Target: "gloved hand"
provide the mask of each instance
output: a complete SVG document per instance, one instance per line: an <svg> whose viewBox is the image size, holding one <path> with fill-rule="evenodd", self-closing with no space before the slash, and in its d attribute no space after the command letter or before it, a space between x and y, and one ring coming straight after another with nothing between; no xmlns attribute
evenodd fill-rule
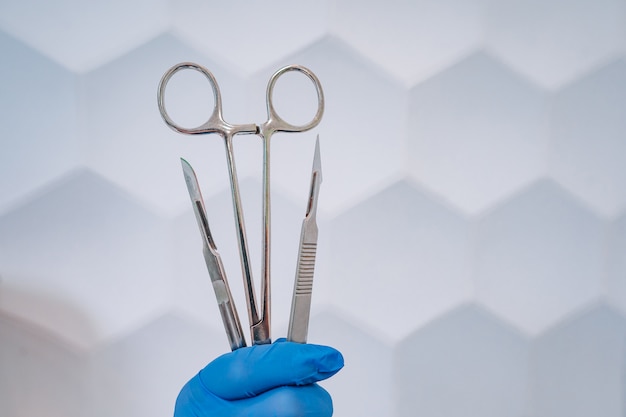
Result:
<svg viewBox="0 0 626 417"><path fill-rule="evenodd" d="M185 385L177 398L174 417L331 417L333 412L331 396L315 382L331 377L343 367L343 358L340 352L332 348L318 345L293 343L280 340L272 344L253 346L239 349L221 356L210 363Z"/></svg>

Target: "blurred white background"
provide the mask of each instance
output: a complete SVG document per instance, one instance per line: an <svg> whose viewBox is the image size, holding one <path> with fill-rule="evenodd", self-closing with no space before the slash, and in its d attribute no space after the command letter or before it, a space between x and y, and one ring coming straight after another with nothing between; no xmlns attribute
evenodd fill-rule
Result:
<svg viewBox="0 0 626 417"><path fill-rule="evenodd" d="M326 95L326 112L320 127L300 135L276 134L272 143L273 265L273 336L286 334L300 226L305 207L315 136L320 135L324 180L320 197L320 241L309 342L339 347L346 359L346 369L324 385L333 395L337 416L454 417L625 417L626 411L626 0L386 0L266 1L132 0L90 1L0 0L0 415L4 417L171 416L176 395L186 381L228 346L202 257L200 242L178 159L184 156L197 169L214 231L244 323L245 311L223 144L218 136L186 137L167 129L157 112L156 89L163 72L180 61L194 61L212 70L221 86L225 120L236 123L265 121L265 85L271 74L286 63L304 64L318 74ZM260 138L239 136L235 147L255 276L260 278ZM173 113L190 125L201 123L211 108L208 85L191 73L178 78L167 103ZM276 87L279 110L296 119L310 115L310 86L296 82Z"/></svg>

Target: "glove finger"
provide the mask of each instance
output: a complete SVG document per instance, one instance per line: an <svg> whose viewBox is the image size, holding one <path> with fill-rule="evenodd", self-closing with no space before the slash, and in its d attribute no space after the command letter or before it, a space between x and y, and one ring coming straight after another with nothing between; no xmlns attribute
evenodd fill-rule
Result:
<svg viewBox="0 0 626 417"><path fill-rule="evenodd" d="M232 416L243 417L255 416L256 417L331 417L333 413L333 406L331 397L326 390L315 384L303 386L286 386L273 389L262 394L256 397L233 401L229 404L233 407L228 410L233 413Z"/></svg>
<svg viewBox="0 0 626 417"><path fill-rule="evenodd" d="M242 348L217 358L201 371L199 375L202 382L209 390L223 399L232 400L252 397L273 388L288 385L307 385L328 378L338 372L343 366L343 358L340 352L330 347L310 344L303 344L288 342L283 342L265 345L257 345L246 348Z"/></svg>

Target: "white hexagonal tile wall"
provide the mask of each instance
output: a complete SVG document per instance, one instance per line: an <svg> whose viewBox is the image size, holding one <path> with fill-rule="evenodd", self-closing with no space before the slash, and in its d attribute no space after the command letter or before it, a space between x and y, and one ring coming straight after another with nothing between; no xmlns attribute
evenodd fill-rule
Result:
<svg viewBox="0 0 626 417"><path fill-rule="evenodd" d="M485 1L481 0L464 1L452 0L439 1L421 0L408 2L400 0L382 2L375 1L337 0L332 18L331 32L337 35L363 54L408 85L421 81L460 59L479 47L484 35Z"/></svg>
<svg viewBox="0 0 626 417"><path fill-rule="evenodd" d="M394 358L394 389L397 394L398 416L453 417L476 415L491 417L524 415L528 382L528 342L523 336L481 309L474 306L465 306L439 318L410 336L398 345Z"/></svg>
<svg viewBox="0 0 626 417"><path fill-rule="evenodd" d="M304 5L285 1L224 3L192 0L93 3L68 0L50 3L35 1L0 3L1 76L0 179L0 409L9 416L171 416L175 395L185 381L228 346L201 254L200 241L180 170L179 155L189 160L198 172L218 246L225 259L243 323L247 323L222 141L218 136L186 137L167 129L157 112L156 89L164 70L181 61L196 61L214 72L222 89L225 119L232 123L264 121L266 80L281 65L300 62L318 74L326 92L326 113L319 127L300 135L276 135L272 145L274 338L284 336L292 290L298 237L308 189L315 136L320 133L324 179L320 196L320 234L309 341L337 346L346 356L346 369L324 384L333 396L337 415L504 416L619 416L625 411L625 246L624 51L626 4L618 0L443 1L386 2L331 0ZM235 138L235 153L242 186L255 278L259 278L261 140L254 135ZM192 125L204 121L212 103L209 86L198 72L177 73L167 93L168 108L177 121ZM275 96L282 116L297 118L314 108L314 95L303 77L278 83ZM475 299L481 306L458 305ZM529 342L518 329L534 335ZM610 307L594 304L604 298Z"/></svg>
<svg viewBox="0 0 626 417"><path fill-rule="evenodd" d="M484 216L478 226L478 233L476 266L477 297L498 314L531 334L536 334L566 317L570 313L601 296L604 278L603 251L605 242L604 225L597 217L553 182L545 180L539 182Z"/></svg>
<svg viewBox="0 0 626 417"><path fill-rule="evenodd" d="M53 4L42 0L31 0L27 2L10 0L0 3L0 27L75 72L87 71L120 56L127 51L151 38L167 28L169 7L167 0L145 0L96 2L97 1L62 0Z"/></svg>
<svg viewBox="0 0 626 417"><path fill-rule="evenodd" d="M409 108L409 135L410 169L415 178L470 213L476 213L488 207L540 176L545 170L546 160L548 103L546 94L519 77L487 54L477 53L460 63L412 89Z"/></svg>
<svg viewBox="0 0 626 417"><path fill-rule="evenodd" d="M552 138L550 150L550 167L552 175L571 192L584 199L598 211L606 215L614 216L626 207L626 165L623 158L626 153L626 142L623 135L626 130L626 62L619 60L568 86L556 95L552 123Z"/></svg>
<svg viewBox="0 0 626 417"><path fill-rule="evenodd" d="M334 415L352 417L368 415L389 416L393 415L394 409L394 399L391 367L393 352L390 344L367 333L355 326L353 318L346 317L333 310L327 310L314 315L311 319L308 343L330 345L339 350L344 356L345 366L337 375L322 384L329 392L333 398Z"/></svg>
<svg viewBox="0 0 626 417"><path fill-rule="evenodd" d="M0 309L35 323L79 346L87 347L134 327L147 319L164 307L167 288L163 222L127 195L91 172L82 170L75 172L29 203L0 218L0 269L3 290L0 294Z"/></svg>
<svg viewBox="0 0 626 417"><path fill-rule="evenodd" d="M432 197L407 182L400 182L334 219L330 225L331 264L329 268L334 281L331 297L333 304L365 322L388 340L397 341L439 314L457 305L470 297L472 289L469 273L469 225L462 216L440 204Z"/></svg>
<svg viewBox="0 0 626 417"><path fill-rule="evenodd" d="M185 39L190 44L204 51L222 62L226 62L233 66L239 73L249 75L269 65L273 62L297 51L320 38L326 33L327 27L326 21L330 10L330 1L325 0L308 3L294 3L287 0L277 0L269 4L246 1L239 4L215 1L183 0L174 0L173 5L173 30Z"/></svg>
<svg viewBox="0 0 626 417"><path fill-rule="evenodd" d="M0 124L0 142L2 149L0 158L0 212L16 206L20 201L40 189L45 183L61 176L79 163L79 143L77 139L77 116L76 77L65 69L34 51L22 43L0 32L0 48L3 54L0 75L3 81L0 87L0 105L3 109L2 120Z"/></svg>
<svg viewBox="0 0 626 417"><path fill-rule="evenodd" d="M570 319L533 341L531 360L531 415L565 415L575 417L594 415L613 417L623 416L624 377L626 369L624 365L624 355L626 351L626 320L607 307L599 306Z"/></svg>
<svg viewBox="0 0 626 417"><path fill-rule="evenodd" d="M487 28L487 42L491 50L513 67L541 85L554 89L570 82L593 68L610 60L615 56L622 53L624 45L626 5L621 0L581 0L574 2L563 0L532 0L528 1L506 0L490 4Z"/></svg>
<svg viewBox="0 0 626 417"><path fill-rule="evenodd" d="M222 338L218 332L187 318L171 314L167 314L134 331L125 337L97 348L93 354L94 398L90 414L96 417L106 417L115 415L160 416L164 417L173 415L175 400L182 386L213 359L226 351L227 344L215 343Z"/></svg>
<svg viewBox="0 0 626 417"><path fill-rule="evenodd" d="M88 358L83 352L72 348L41 328L25 322L0 312L0 387L0 400L3 417L17 417L33 415L44 415L52 417L75 417L84 416L88 412L91 400L90 393L90 379Z"/></svg>

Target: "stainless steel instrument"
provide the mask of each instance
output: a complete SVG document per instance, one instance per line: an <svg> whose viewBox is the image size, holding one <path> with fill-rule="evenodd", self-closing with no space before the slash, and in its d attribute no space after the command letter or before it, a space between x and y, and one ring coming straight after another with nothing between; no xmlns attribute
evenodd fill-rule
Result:
<svg viewBox="0 0 626 417"><path fill-rule="evenodd" d="M324 97L321 85L315 74L305 67L298 65L290 65L280 69L273 74L268 82L266 94L267 119L264 123L233 125L223 120L221 95L216 79L208 69L195 63L183 62L172 67L163 76L159 85L157 98L159 111L166 124L177 132L190 135L216 133L222 137L225 144L239 252L245 291L252 344L271 343L270 325L271 311L270 289L271 277L270 269L271 239L270 168L270 143L272 135L276 132L305 132L317 126L321 120L324 109ZM233 137L238 134L257 134L263 139L263 226L261 283L260 287L261 293L260 302L255 294L245 227L236 169L233 146ZM175 123L168 114L165 105L165 93L168 82L177 72L188 69L198 71L204 75L210 84L213 92L214 106L211 114L206 122L195 128L186 128ZM309 123L302 125L293 125L280 118L274 107L273 96L276 82L283 74L293 71L302 73L312 81L316 90L318 102L317 112ZM214 244L208 244L208 258L212 258L212 264L221 264L214 248ZM201 228L206 240L205 224L208 232L208 224L205 212L201 211L203 218ZM217 282L227 283L223 271L217 273ZM226 329L230 341L233 330L228 327L225 320ZM187 172L192 168L187 163ZM233 349L236 344L230 343ZM233 314L227 313L228 318ZM192 201L196 201L193 194ZM197 217L198 212L194 204Z"/></svg>
<svg viewBox="0 0 626 417"><path fill-rule="evenodd" d="M188 162L181 158L182 165L184 176L192 203L196 219L201 233L203 245L203 253L208 271L210 276L220 312L227 335L231 350L246 346L245 340L236 307L232 297L226 277L226 273L216 246L210 231L204 203L194 170Z"/></svg>
<svg viewBox="0 0 626 417"><path fill-rule="evenodd" d="M316 142L315 152L312 170L309 196L305 218L302 225L296 275L295 279L287 340L306 344L307 339L315 264L317 250L318 230L316 219L318 197L322 178L319 143L319 136Z"/></svg>

